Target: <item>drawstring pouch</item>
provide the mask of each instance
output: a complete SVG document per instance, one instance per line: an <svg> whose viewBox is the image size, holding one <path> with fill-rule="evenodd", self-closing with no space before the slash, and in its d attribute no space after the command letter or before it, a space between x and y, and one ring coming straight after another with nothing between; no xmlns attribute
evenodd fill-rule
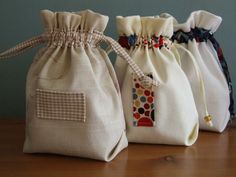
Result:
<svg viewBox="0 0 236 177"><path fill-rule="evenodd" d="M115 68L121 88L122 99L127 127L127 136L129 142L158 144L181 145L190 146L195 142L198 136L198 116L190 84L185 74L180 66L176 52L178 52L177 47L173 45L170 39L173 34L173 20L170 18L163 18L158 16L149 17L131 16L125 17L117 16L117 25L119 37L119 42L124 49L129 53L133 60L147 76L159 82L158 87L147 87L142 85L134 72L128 66L124 61L121 61L118 55L115 65Z"/></svg>
<svg viewBox="0 0 236 177"><path fill-rule="evenodd" d="M143 84L149 87L157 85L155 81L144 74L119 44L111 38L103 34L108 21L108 17L88 10L77 12L52 12L44 9L41 13L45 31L42 35L35 37L20 44L15 47L0 54L0 59L11 57L19 54L30 48L34 47L40 44L46 44L36 55L30 67L27 78L26 91L26 122L25 139L23 151L26 153L51 153L89 158L107 161L111 160L123 149L128 146L125 129L125 122L119 86L114 70L107 54L100 46L101 42L107 43L120 57L124 59Z"/></svg>
<svg viewBox="0 0 236 177"><path fill-rule="evenodd" d="M174 18L174 34L172 37L173 42L180 45L184 48L191 52L199 68L204 83L205 89L206 105L202 104L202 101L200 95L202 94L200 89L198 89L197 76L194 74L192 65L190 63L190 55L186 53L186 50L179 50L181 61L181 66L188 78L192 87L194 97L197 109L199 114L199 119L205 115L205 106L207 106L209 114L213 117L205 117L205 119L200 119L200 129L205 130L218 132L222 132L225 128L230 118L230 116L234 117L234 103L233 96L232 85L228 68L227 64L220 47L214 36L215 31L217 30L222 20L222 18L206 11L198 11L192 12L190 16L185 23L179 24ZM212 122L212 126L207 126L205 122L211 120Z"/></svg>

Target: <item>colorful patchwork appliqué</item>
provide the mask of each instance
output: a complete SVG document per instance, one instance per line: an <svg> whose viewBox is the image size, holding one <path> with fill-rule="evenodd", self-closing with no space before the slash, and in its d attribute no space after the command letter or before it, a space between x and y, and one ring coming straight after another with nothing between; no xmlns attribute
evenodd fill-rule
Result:
<svg viewBox="0 0 236 177"><path fill-rule="evenodd" d="M133 86L132 90L133 102L133 125L138 127L139 126L147 127L151 127L155 125L155 118L154 114L155 110L154 103L154 95L153 86L152 86L149 88L144 88L141 84L140 80L138 78L134 73L133 76ZM152 74L148 74L146 75L152 78Z"/></svg>

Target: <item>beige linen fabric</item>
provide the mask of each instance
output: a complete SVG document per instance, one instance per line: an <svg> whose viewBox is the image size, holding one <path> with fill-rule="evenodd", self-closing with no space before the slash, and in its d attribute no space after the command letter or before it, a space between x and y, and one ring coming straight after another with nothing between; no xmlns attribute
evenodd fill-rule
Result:
<svg viewBox="0 0 236 177"><path fill-rule="evenodd" d="M128 65L118 57L115 64L115 68L121 88L124 110L127 126L127 136L129 142L144 143L148 143L178 145L192 145L196 140L198 136L198 114L195 105L190 85L185 74L177 61L174 52L176 52L169 39L173 33L173 24L171 18L149 17L132 16L124 17L118 16L117 21L118 35L123 36L137 35L137 41L135 45L126 50L144 73L151 73L154 79L159 81L159 87L153 87L154 93L155 125L150 127L140 126L134 126L133 121L134 117L133 112L133 98L132 94L133 84L133 72L127 67ZM154 36L157 37L163 36L168 44L168 46L160 48L150 47L143 45L142 39L149 39Z"/></svg>
<svg viewBox="0 0 236 177"><path fill-rule="evenodd" d="M98 45L103 41L109 44L114 51L127 61L131 68L138 76L142 82L148 85L152 84L157 85L153 80L145 76L124 50L112 39L102 34L108 22L108 17L88 10L73 13L67 12L52 12L48 10L43 10L41 14L45 30L44 34L26 41L0 54L0 59L10 57L18 54L41 43L48 44L38 52L28 72L26 88L26 121L25 140L23 152L27 153L51 153L76 156L108 161L112 160L118 153L128 145L125 130L125 123L120 91L115 72L109 59L107 53Z"/></svg>
<svg viewBox="0 0 236 177"><path fill-rule="evenodd" d="M115 88L116 78L110 76L114 73L107 55L98 45L99 40L85 32L91 32L95 31L103 32L108 22L108 17L93 12L88 10L76 13L62 12L55 13L44 9L41 13L45 29L51 37L47 47L41 50L35 58L30 68L27 79L26 97L27 103L26 136L24 146L24 152L28 153L43 152L77 156L108 161L112 160L119 152L127 146L127 141L125 133L125 125L119 90L119 88ZM46 101L51 103L47 105L39 99L43 96L36 93L44 93ZM52 92L55 98L49 98ZM83 31L86 33L80 33L77 31Z"/></svg>
<svg viewBox="0 0 236 177"><path fill-rule="evenodd" d="M190 51L193 55L197 64L198 64L204 82L206 95L206 103L208 110L209 114L212 115L212 121L213 125L212 127L208 126L202 118L205 114L205 110L200 96L201 94L198 88L198 83L192 67L191 63L189 63L189 55L187 55L185 51L179 50L181 58L181 65L189 80L191 84L197 108L199 115L200 129L210 131L221 132L225 129L228 122L230 118L230 114L228 110L230 104L229 91L227 83L224 75L221 69L218 58L217 54L212 44L209 40L205 42L198 42L194 39L187 42L189 43L181 43L182 46ZM216 32L222 21L222 18L207 11L199 10L191 13L189 17L185 23L179 24L175 19L174 30L176 31L181 30L184 32L189 32L196 27L201 28L208 30L212 33Z"/></svg>

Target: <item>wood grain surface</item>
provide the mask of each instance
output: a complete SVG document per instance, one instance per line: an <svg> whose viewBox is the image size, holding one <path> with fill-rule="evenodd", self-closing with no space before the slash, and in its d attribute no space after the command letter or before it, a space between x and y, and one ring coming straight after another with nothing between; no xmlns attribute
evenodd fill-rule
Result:
<svg viewBox="0 0 236 177"><path fill-rule="evenodd" d="M235 120L225 132L221 134L205 132L200 132L199 139L193 146L189 147L176 146L156 145L130 144L128 148L124 150L112 161L108 163L87 159L55 155L43 154L25 154L22 152L22 148L24 140L24 121L8 120L0 119L0 177L126 177L124 176L131 177L236 177L236 127Z"/></svg>

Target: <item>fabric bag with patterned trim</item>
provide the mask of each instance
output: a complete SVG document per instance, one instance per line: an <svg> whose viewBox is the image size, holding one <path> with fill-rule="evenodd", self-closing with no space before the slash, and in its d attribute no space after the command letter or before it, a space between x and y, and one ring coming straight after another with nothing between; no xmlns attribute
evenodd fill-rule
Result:
<svg viewBox="0 0 236 177"><path fill-rule="evenodd" d="M194 57L199 68L204 82L205 88L206 105L209 113L212 117L206 117L205 121L202 119L200 119L200 129L219 132L222 132L225 128L230 118L230 115L234 117L234 102L233 98L232 85L226 61L224 57L221 49L213 34L218 28L221 23L222 18L206 11L199 10L191 13L191 14L185 23L179 24L175 19L174 29L175 31L172 40L190 51ZM200 94L201 94L196 82L196 76L193 71L192 65L188 63L190 55L186 54L186 52L182 50L179 50L181 61L181 66L185 72L191 84L197 108L200 118L205 114L204 109L205 111L204 105L201 100ZM212 119L212 126L207 126L204 122L209 120L207 119Z"/></svg>
<svg viewBox="0 0 236 177"><path fill-rule="evenodd" d="M173 25L172 18L150 17L131 16L125 17L117 16L117 25L119 37L119 42L127 51L135 62L148 77L153 78L159 82L158 86L147 87L141 84L136 75L128 66L125 62L121 61L118 56L115 64L115 68L121 88L122 98L127 127L128 142L161 144L180 145L190 146L195 142L198 136L198 116L189 82L185 74L181 68L176 57L175 48L171 43L170 38L173 34Z"/></svg>
<svg viewBox="0 0 236 177"><path fill-rule="evenodd" d="M52 12L44 9L41 13L45 30L44 34L24 42L9 50L0 54L0 58L7 58L18 54L27 49L43 43L47 44L37 54L28 72L26 90L26 134L23 152L28 153L52 153L83 157L107 161L111 160L123 149L128 146L125 129L125 122L120 92L117 79L114 70L106 52L100 46L100 42L106 42L119 55L129 64L140 80L148 85L156 84L153 80L145 76L121 46L111 38L102 34L108 22L108 17L88 10L74 13L66 12Z"/></svg>

